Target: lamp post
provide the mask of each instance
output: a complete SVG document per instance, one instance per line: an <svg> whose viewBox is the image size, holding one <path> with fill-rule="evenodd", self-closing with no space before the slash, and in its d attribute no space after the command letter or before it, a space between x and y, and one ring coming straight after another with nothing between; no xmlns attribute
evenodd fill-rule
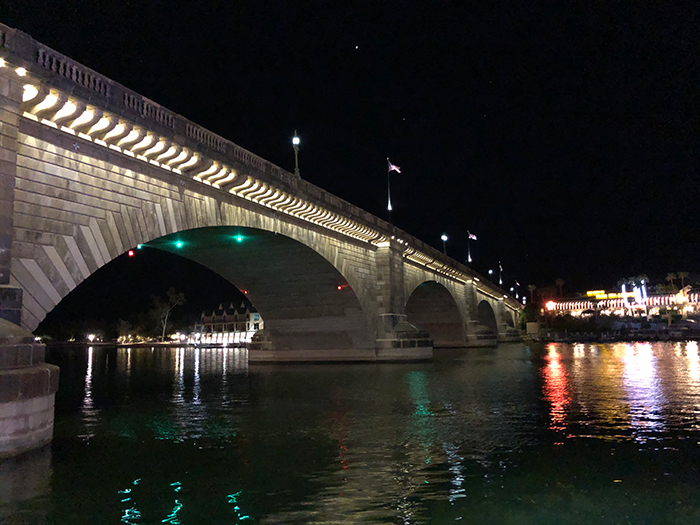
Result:
<svg viewBox="0 0 700 525"><path fill-rule="evenodd" d="M296 176L300 176L300 173L298 163L298 153L299 149L300 139L297 134L297 130L295 129L293 138L292 139L293 148L295 156L295 170L294 172Z"/></svg>
<svg viewBox="0 0 700 525"><path fill-rule="evenodd" d="M446 241L448 240L448 236L444 233L441 235L441 239L443 243L443 251L446 256Z"/></svg>

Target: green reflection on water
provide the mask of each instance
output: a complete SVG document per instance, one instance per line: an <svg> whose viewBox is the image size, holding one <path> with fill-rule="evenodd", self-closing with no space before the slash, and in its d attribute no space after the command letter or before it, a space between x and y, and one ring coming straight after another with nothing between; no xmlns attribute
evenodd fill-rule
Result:
<svg viewBox="0 0 700 525"><path fill-rule="evenodd" d="M409 386L411 395L414 400L414 404L416 408L414 415L418 416L433 415L428 407L430 401L426 384L426 373L423 371L411 371L406 376Z"/></svg>
<svg viewBox="0 0 700 525"><path fill-rule="evenodd" d="M234 505L233 509L236 515L236 518L240 521L248 520L253 519L249 515L243 514L238 504L237 498L243 491L239 491L232 494L227 495L228 503Z"/></svg>
<svg viewBox="0 0 700 525"><path fill-rule="evenodd" d="M431 459L430 452L430 448L434 442L436 434L436 430L432 421L433 412L429 409L430 403L430 399L427 385L426 372L422 371L413 371L406 374L406 379L408 383L411 396L414 402L415 409L412 416L412 421L421 445L424 449L426 454L425 464L430 464Z"/></svg>
<svg viewBox="0 0 700 525"><path fill-rule="evenodd" d="M174 525L179 525L180 523L177 517L178 512L180 511L183 505L179 501L177 498L174 502L174 507L170 514L166 518L162 520L162 523L170 523Z"/></svg>

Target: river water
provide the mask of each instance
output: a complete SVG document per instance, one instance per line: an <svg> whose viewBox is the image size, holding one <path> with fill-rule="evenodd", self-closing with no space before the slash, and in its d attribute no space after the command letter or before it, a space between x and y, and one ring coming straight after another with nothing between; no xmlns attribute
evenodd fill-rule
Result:
<svg viewBox="0 0 700 525"><path fill-rule="evenodd" d="M491 349L470 349L430 363L247 366L245 351L236 349L114 348L49 349L47 360L62 366L53 445L20 461L0 464L0 522L11 524L112 524L357 523L592 524L700 523L700 356L697 342L680 343L504 345Z"/></svg>

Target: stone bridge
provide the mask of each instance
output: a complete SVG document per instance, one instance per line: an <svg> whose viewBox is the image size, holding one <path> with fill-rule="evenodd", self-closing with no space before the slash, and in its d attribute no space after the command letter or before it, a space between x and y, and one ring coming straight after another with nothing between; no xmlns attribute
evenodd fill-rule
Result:
<svg viewBox="0 0 700 525"><path fill-rule="evenodd" d="M467 267L381 219L333 195L32 39L22 32L0 24L0 316L32 331L68 293L95 271L129 249L142 245L170 251L203 264L246 292L265 320L265 329L257 335L249 353L250 361L430 359L434 346L494 345L500 341L517 339L516 323L521 304Z"/></svg>

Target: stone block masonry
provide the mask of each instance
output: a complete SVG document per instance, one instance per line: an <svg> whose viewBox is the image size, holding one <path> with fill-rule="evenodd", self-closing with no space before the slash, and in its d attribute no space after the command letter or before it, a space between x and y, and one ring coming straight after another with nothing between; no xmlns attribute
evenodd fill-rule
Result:
<svg viewBox="0 0 700 525"><path fill-rule="evenodd" d="M18 455L50 443L53 434L54 406L55 393L58 389L59 368L44 362L45 350L44 345L35 341L33 335L24 329L4 319L0 319L0 459Z"/></svg>

